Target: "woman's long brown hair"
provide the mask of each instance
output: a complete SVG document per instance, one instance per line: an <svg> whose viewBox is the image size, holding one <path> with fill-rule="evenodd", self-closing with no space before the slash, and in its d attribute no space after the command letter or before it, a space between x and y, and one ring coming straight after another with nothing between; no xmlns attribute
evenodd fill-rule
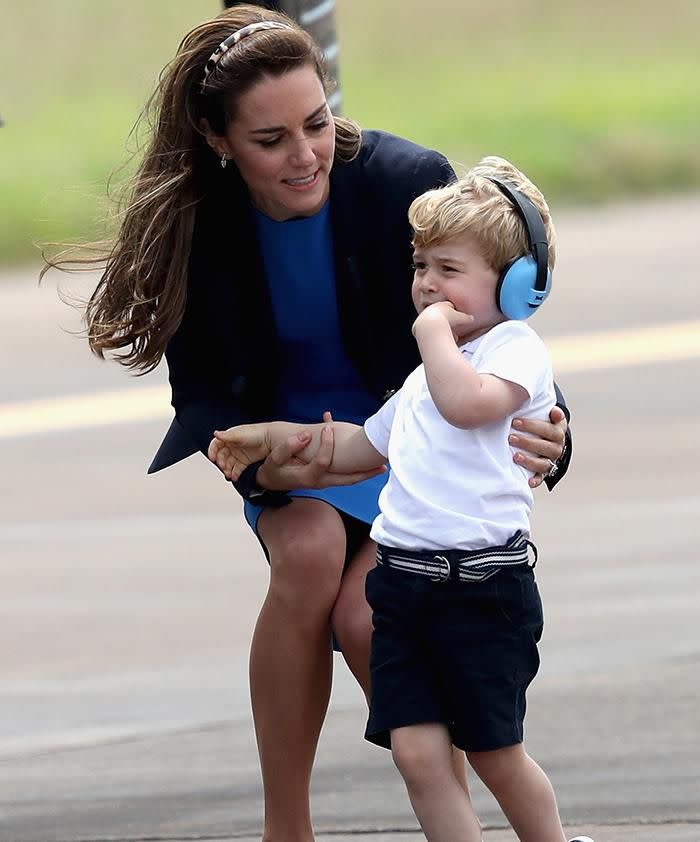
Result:
<svg viewBox="0 0 700 842"><path fill-rule="evenodd" d="M277 76L304 65L313 66L327 91L330 87L321 50L304 30L285 16L254 6L240 5L193 29L183 40L173 60L163 69L158 83L134 129L146 125L149 137L134 175L129 180L117 216L118 229L115 241L99 254L99 246L92 245L47 259L41 276L51 267L67 270L102 268L102 276L86 307L85 318L90 349L101 358L111 352L120 363L142 374L156 367L184 315L187 294L188 266L197 207L218 164L200 126L204 117L216 134L224 134L228 123L234 119L237 100L264 76ZM204 93L201 89L205 63L221 42L241 27L261 20L278 20L292 28L261 30L225 53L207 80ZM340 161L349 161L359 152L360 130L354 122L336 117L336 155Z"/></svg>

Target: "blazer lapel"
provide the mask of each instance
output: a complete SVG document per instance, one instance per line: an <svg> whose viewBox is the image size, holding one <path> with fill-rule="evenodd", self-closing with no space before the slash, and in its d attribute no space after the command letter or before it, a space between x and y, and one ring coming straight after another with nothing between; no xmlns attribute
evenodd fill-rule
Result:
<svg viewBox="0 0 700 842"><path fill-rule="evenodd" d="M372 388L372 362L375 357L375 349L369 317L371 302L365 279L367 275L364 267L369 257L370 242L366 214L366 200L363 194L362 176L359 159L346 163L336 162L331 172L330 185L330 208L335 264L338 314L342 339L349 356L368 386Z"/></svg>
<svg viewBox="0 0 700 842"><path fill-rule="evenodd" d="M251 205L246 187L234 167L213 200L202 210L200 235L198 239L198 268L194 275L196 282L204 285L206 297L206 310L210 322L209 329L217 333L223 346L228 349L236 376L245 380L245 388L239 383L239 389L246 392L247 399L261 412L271 404L277 378L277 339L266 277Z"/></svg>

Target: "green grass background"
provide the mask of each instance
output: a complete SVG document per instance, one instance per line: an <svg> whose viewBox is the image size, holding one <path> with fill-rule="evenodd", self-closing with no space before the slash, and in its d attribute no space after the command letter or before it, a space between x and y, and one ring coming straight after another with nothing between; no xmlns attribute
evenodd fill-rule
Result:
<svg viewBox="0 0 700 842"><path fill-rule="evenodd" d="M697 0L667 0L662 4L634 1L564 0L337 0L344 109L364 126L385 128L442 150L454 161L467 166L486 153L510 157L555 201L598 201L614 197L700 188L700 6ZM0 112L7 124L0 130L0 265L38 259L37 242L91 238L101 235L109 173L127 158L127 135L160 70L188 28L219 10L215 0L0 0Z"/></svg>

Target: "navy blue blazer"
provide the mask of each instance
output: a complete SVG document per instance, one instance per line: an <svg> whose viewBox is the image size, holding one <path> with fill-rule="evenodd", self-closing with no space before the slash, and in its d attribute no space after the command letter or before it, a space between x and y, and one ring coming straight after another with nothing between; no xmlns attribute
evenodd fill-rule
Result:
<svg viewBox="0 0 700 842"><path fill-rule="evenodd" d="M183 321L165 349L175 417L148 471L154 473L200 451L205 454L215 429L270 419L278 369L279 351L263 264L247 189L235 167L219 170L197 209L189 266L187 301ZM414 198L429 189L450 183L456 176L445 156L382 131L364 131L359 155L351 162L335 161L330 176L330 215L333 234L339 320L345 348L379 407L389 393L400 388L407 375L421 362L411 328L415 315L411 297L412 263L411 232L406 212ZM568 457L557 475L558 480L568 465Z"/></svg>

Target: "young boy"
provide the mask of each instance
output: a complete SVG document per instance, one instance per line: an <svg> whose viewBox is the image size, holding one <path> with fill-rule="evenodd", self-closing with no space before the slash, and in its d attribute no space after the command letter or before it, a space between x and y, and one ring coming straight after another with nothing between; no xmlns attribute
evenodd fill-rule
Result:
<svg viewBox="0 0 700 842"><path fill-rule="evenodd" d="M308 463L322 446L331 457L326 480L334 473L370 471L390 462L392 472L379 500L381 511L370 534L377 543L377 565L367 576L366 594L373 612L370 713L365 738L391 749L428 842L479 842L481 826L453 771L452 745L465 750L470 763L498 801L521 842L566 842L553 790L545 773L525 752L522 741L526 689L539 667L537 644L542 632L542 608L529 557L529 514L533 501L528 472L513 462L507 438L514 415L546 418L555 400L551 365L544 344L523 320L548 296L555 257L554 231L545 198L523 174L502 158L486 158L457 183L422 195L410 206L415 270L412 293L418 315L412 328L424 363L408 376L403 386L364 426L329 422L309 427L282 422L238 427L216 434L208 454L228 478L236 479L246 466L274 451L284 460L293 437L309 444L292 458Z"/></svg>

